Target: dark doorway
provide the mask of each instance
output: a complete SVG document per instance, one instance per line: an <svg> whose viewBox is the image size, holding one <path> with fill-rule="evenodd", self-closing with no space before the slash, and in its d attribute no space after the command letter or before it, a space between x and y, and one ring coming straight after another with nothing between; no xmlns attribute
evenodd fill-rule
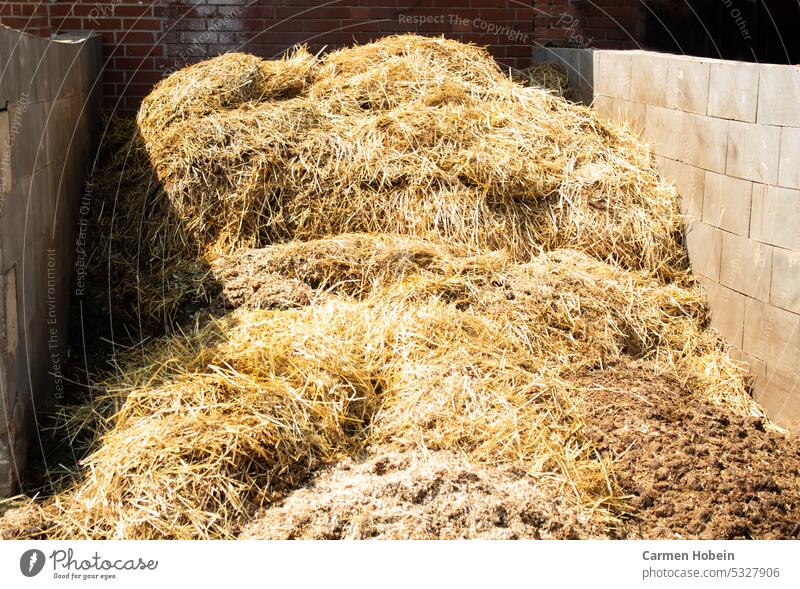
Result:
<svg viewBox="0 0 800 589"><path fill-rule="evenodd" d="M641 14L643 21L642 46L647 49L715 58L783 64L800 64L800 36L797 32L800 22L800 0L642 0Z"/></svg>

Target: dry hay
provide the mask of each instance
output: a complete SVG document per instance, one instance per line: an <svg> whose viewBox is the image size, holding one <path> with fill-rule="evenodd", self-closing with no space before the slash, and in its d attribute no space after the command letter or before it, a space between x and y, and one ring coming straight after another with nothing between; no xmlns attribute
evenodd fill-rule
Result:
<svg viewBox="0 0 800 589"><path fill-rule="evenodd" d="M258 252L242 252L243 264L228 256L211 264L224 276L226 267L245 267L258 257L256 272L282 277L313 291L306 306L239 309L190 333L165 338L148 346L144 361L139 350L131 353L99 402L121 407L83 467L85 479L46 505L48 538L214 538L235 536L259 508L305 480L316 468L348 456L359 456L375 445L400 451L419 449L455 452L478 464L508 464L561 496L566 510L581 511L593 529L615 535L626 509L623 496L616 487L610 458L597 455L581 434L581 414L574 410L571 380L581 371L634 360L647 363L653 374L673 374L691 392L741 414L751 409L739 370L725 356L713 335L703 330L704 309L698 293L598 261L572 249L549 252L520 265L506 251L471 255L465 248L400 236L347 235L305 243L279 244Z"/></svg>
<svg viewBox="0 0 800 589"><path fill-rule="evenodd" d="M518 343L498 332L496 324L440 303L415 304L369 300L359 302L332 300L323 305L287 310L238 312L191 335L161 342L163 349L148 349L148 366L125 366L122 379L108 388L123 406L83 468L85 479L72 490L55 498L49 537L138 538L181 538L230 537L246 517L277 491L299 484L311 470L341 457L361 453L372 442L458 450L484 461L520 461L532 474L563 479L562 469L581 474L579 484L591 487L590 498L603 504L612 495L600 464L570 438L574 429L558 415L568 411ZM583 498L570 493L575 504Z"/></svg>
<svg viewBox="0 0 800 589"><path fill-rule="evenodd" d="M535 64L525 69L514 72L513 76L515 80L527 86L538 87L552 92L556 95L567 100L575 100L565 67L559 63L553 62L544 62Z"/></svg>
<svg viewBox="0 0 800 589"><path fill-rule="evenodd" d="M740 417L754 411L741 373L708 327L704 302L686 270L676 192L657 177L646 145L632 135L541 89L522 87L503 75L483 50L440 39L400 36L315 58L301 49L277 63L231 54L180 71L159 85L141 108L137 134L117 155L134 166L112 162L113 175L131 189L98 216L108 276L119 277L119 293L133 289L142 318L165 324L191 301L216 304L173 333L116 358L118 370L97 385L105 393L76 411L63 427L72 438L80 427L96 431L96 443L72 486L39 505L40 528L48 538L234 538L256 515L328 465L377 452L444 453L477 467L511 469L526 484L559 496L564 514L579 514L584 534L620 536L633 509L614 472L619 455L599 450L585 429L581 378L614 366L672 378L686 394Z"/></svg>
<svg viewBox="0 0 800 589"><path fill-rule="evenodd" d="M501 322L503 330L516 334L536 357L556 360L562 370L578 371L586 366L599 366L626 356L655 358L666 366L681 363L674 370L684 382L694 379L693 387L743 413L751 406L738 375L714 334L706 330L707 318L703 296L697 289L663 283L638 271L628 271L599 261L574 250L557 250L534 257L529 263L517 263L508 252L488 252L472 255L467 247L396 235L348 234L326 239L278 244L260 250L246 250L211 260L211 275L222 284L223 307L269 308L309 304L331 294L362 299L375 293L388 300L417 301L432 298ZM271 286L280 282L303 294L286 304L286 299L275 299L270 288L262 290L262 280Z"/></svg>
<svg viewBox="0 0 800 589"><path fill-rule="evenodd" d="M315 57L300 49L273 63L242 54L227 54L184 69L161 81L143 103L129 148L136 183L152 190L108 191L103 224L111 258L112 288L126 291L144 322L169 323L186 295L202 301L208 294L194 289L205 259L244 247L257 247L293 239L306 240L348 232L395 233L440 239L478 249L506 250L523 262L541 251L567 247L671 281L682 279L686 263L675 191L658 177L648 146L628 132L540 88L526 88L501 71L484 49L447 40L404 35Z"/></svg>

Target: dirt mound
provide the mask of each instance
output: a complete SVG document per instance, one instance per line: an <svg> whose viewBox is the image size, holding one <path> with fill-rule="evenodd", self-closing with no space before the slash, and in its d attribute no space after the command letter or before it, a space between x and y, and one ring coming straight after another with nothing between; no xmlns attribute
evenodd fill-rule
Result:
<svg viewBox="0 0 800 589"><path fill-rule="evenodd" d="M636 515L627 527L632 537L653 538L739 539L746 538L774 539L800 538L800 448L797 437L773 429L762 415L747 416L727 411L699 396L691 394L672 377L656 373L646 367L629 366L619 369L609 367L601 373L585 376L576 396L585 425L583 433L601 453L616 457L614 471L622 491L632 496L630 503Z"/></svg>
<svg viewBox="0 0 800 589"><path fill-rule="evenodd" d="M518 539L522 538L553 539L601 537L608 531L586 517L587 513L565 500L547 479L533 479L524 472L508 467L474 464L451 452L395 452L375 449L367 460L347 459L321 472L306 486L291 493L287 497L257 516L242 532L240 539Z"/></svg>
<svg viewBox="0 0 800 589"><path fill-rule="evenodd" d="M20 505L4 510L0 519L0 540L11 540L38 539L43 537L47 519L44 515L41 507L30 500L26 500Z"/></svg>

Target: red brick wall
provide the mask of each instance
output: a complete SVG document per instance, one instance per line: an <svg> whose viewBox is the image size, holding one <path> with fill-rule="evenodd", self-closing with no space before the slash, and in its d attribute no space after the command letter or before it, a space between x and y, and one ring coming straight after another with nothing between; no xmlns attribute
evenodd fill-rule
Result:
<svg viewBox="0 0 800 589"><path fill-rule="evenodd" d="M641 23L640 0L536 0L535 7L534 36L538 45L558 46L593 47L604 49L626 49L639 47L638 43Z"/></svg>
<svg viewBox="0 0 800 589"><path fill-rule="evenodd" d="M43 35L49 35L48 7L46 2L32 1L15 1L4 2L0 0L0 23L12 28L29 32L29 33Z"/></svg>
<svg viewBox="0 0 800 589"><path fill-rule="evenodd" d="M141 99L163 75L190 63L228 51L247 51L272 59L296 43L306 43L312 51L360 42L364 43L381 36L404 32L438 35L488 46L495 58L504 65L521 68L528 64L534 44L591 44L602 47L608 44L626 45L620 27L609 18L617 18L622 26L635 21L634 1L539 0L533 1L503 0L338 0L323 2L301 0L61 0L57 2L30 0L0 3L0 23L44 35L60 31L94 29L103 35L105 64L103 82L106 109L128 112L136 109Z"/></svg>

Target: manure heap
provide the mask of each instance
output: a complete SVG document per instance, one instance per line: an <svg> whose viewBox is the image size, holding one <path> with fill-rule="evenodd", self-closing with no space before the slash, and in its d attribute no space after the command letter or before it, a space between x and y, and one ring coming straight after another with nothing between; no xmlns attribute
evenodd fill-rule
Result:
<svg viewBox="0 0 800 589"><path fill-rule="evenodd" d="M134 137L111 159L96 223L101 266L139 324L167 331L118 359L119 369L97 384L104 393L67 422L95 428L93 450L81 463L81 476L51 497L6 514L0 532L9 537L88 538L410 538L797 537L800 514L800 444L767 421L746 391L744 375L710 330L703 297L689 273L675 188L660 179L647 145L631 132L545 90L516 83L480 48L441 39L400 36L319 56L298 49L277 62L242 54L228 54L182 69L159 83L140 108ZM188 302L205 310L184 321Z"/></svg>

